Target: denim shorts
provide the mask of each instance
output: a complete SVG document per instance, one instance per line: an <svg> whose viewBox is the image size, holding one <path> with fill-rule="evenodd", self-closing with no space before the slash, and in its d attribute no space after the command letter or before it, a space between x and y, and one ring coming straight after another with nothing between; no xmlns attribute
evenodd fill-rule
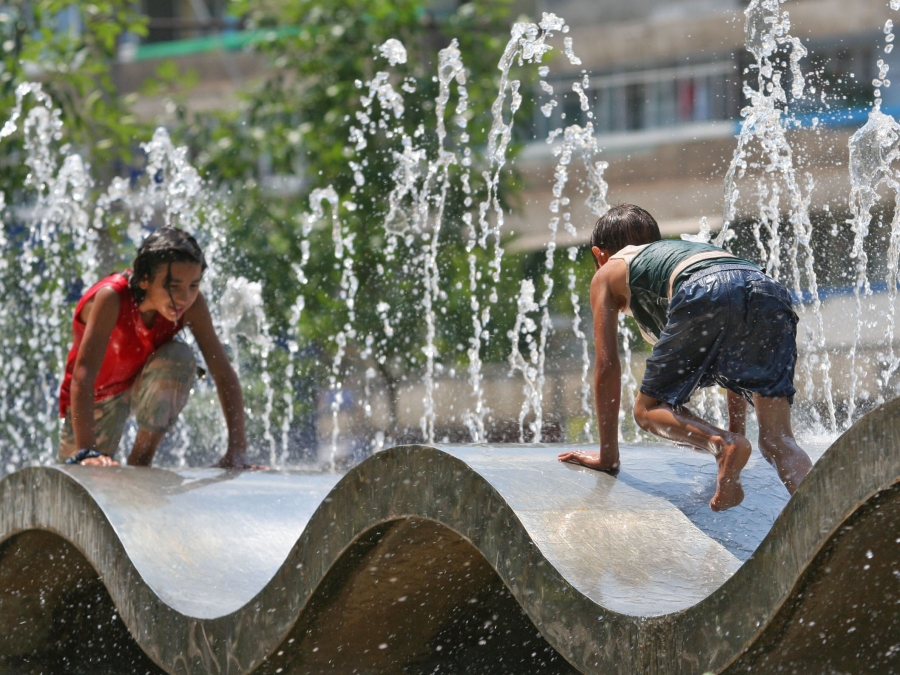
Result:
<svg viewBox="0 0 900 675"><path fill-rule="evenodd" d="M793 381L796 359L796 329L798 318L792 308L790 295L784 286L754 268L723 264L700 270L686 280L673 297L668 308L667 323L648 360L640 393L676 406L685 404L697 388L717 385L739 394L752 403L753 393L766 397L785 397L792 403L795 392Z"/></svg>

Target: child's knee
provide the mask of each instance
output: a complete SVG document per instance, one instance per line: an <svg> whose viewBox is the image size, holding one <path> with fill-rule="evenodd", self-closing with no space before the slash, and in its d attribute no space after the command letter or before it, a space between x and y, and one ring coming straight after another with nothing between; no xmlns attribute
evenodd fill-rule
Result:
<svg viewBox="0 0 900 675"><path fill-rule="evenodd" d="M196 376L197 366L193 351L188 345L175 341L169 341L158 348L146 363L138 380L136 388L139 401L145 391L175 390L188 391L193 387Z"/></svg>
<svg viewBox="0 0 900 675"><path fill-rule="evenodd" d="M634 419L639 428L645 431L649 431L649 424L648 409L645 403L641 401L640 396L635 402L632 410Z"/></svg>
<svg viewBox="0 0 900 675"><path fill-rule="evenodd" d="M148 365L152 362L165 362L169 364L176 364L192 371L196 369L196 360L192 349L186 344L182 342L174 340L170 340L162 345L154 352Z"/></svg>
<svg viewBox="0 0 900 675"><path fill-rule="evenodd" d="M196 378L196 362L192 349L186 344L175 341L171 341L159 347L145 366L135 390L134 405L139 428L155 433L164 433L169 430L186 404Z"/></svg>
<svg viewBox="0 0 900 675"><path fill-rule="evenodd" d="M190 392L190 388L183 386L149 388L143 392L135 407L135 417L139 429L157 434L165 434L171 429L187 402Z"/></svg>

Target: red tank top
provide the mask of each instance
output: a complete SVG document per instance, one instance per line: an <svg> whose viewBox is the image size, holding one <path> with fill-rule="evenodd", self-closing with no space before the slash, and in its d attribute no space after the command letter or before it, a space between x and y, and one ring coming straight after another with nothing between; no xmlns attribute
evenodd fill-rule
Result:
<svg viewBox="0 0 900 675"><path fill-rule="evenodd" d="M139 308L128 286L128 277L124 274L116 273L102 280L90 288L78 302L73 323L73 344L68 356L65 374L60 393L60 415L65 417L65 412L71 403L71 384L75 362L87 324L79 318L84 305L95 296L99 289L108 286L114 289L119 296L120 308L117 321L110 336L102 365L95 381L94 398L95 402L109 398L124 391L130 387L148 359L157 348L174 337L184 324L174 324L158 313L151 328L146 327L141 317Z"/></svg>

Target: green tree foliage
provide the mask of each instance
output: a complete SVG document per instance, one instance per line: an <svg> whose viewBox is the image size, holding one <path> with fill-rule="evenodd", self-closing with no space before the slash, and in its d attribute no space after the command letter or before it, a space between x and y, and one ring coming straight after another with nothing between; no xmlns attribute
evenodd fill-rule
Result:
<svg viewBox="0 0 900 675"><path fill-rule="evenodd" d="M238 112L184 118L180 138L196 149L196 162L210 179L232 195L231 238L237 268L246 270L246 276L266 279L265 297L277 334L287 334L299 328L301 346L312 345L316 378L324 382L338 348L333 338L351 324L346 355L364 368L374 368L390 390L408 376L419 377L424 366L423 276L416 257L426 244L422 238L402 239L392 258L384 226L402 136L412 140L434 161L438 154L436 112L438 52L456 37L466 69L469 145L475 150L470 195L463 192L459 178L464 168L454 164L441 225L438 265L442 291L434 301L438 320L435 343L444 368L464 368L473 331L467 243L470 231L462 216L484 200L483 153L491 123L490 109L498 94L498 62L509 37L509 0L471 2L449 17L434 18L422 0L337 0L327 3L309 0L236 1L231 11L245 17L249 29L264 31L255 48L268 57L268 75L247 93ZM506 259L499 290L500 302L489 302L493 283L486 270L493 253L476 246L479 268L485 270L476 291L482 305L491 307L490 338L483 344L481 359L503 361L510 350L506 332L513 322L520 261ZM390 71L390 81L404 99L405 112L357 153L350 140L352 126L361 126L354 113L366 109L367 83L380 71ZM352 281L336 255L329 211L305 239L302 234L312 190L332 186L340 197L339 225L352 240ZM392 37L402 42L408 51L408 62L391 68L376 48ZM448 150L459 150L459 129L452 124L458 93L454 90L446 115ZM498 195L507 208L520 185L513 171L504 171ZM291 326L292 308L300 291L306 300L299 326ZM273 176L302 181L299 191L281 192ZM309 242L309 254L303 270L307 281L301 285L295 267L304 258L303 239ZM533 68L522 68L516 75L527 89ZM384 331L384 304L388 304L393 331ZM530 116L527 100L516 116L521 123ZM346 296L356 293L351 323ZM519 148L514 141L507 154L511 158Z"/></svg>
<svg viewBox="0 0 900 675"><path fill-rule="evenodd" d="M122 163L131 161L136 141L148 137L148 131L130 111L131 98L118 96L113 78L113 68L121 36L126 33L146 35L146 20L131 0L100 0L88 3L73 3L69 0L36 0L9 3L0 8L0 109L9 111L14 107L16 87L23 82L40 82L60 109L66 130L65 141L72 143L87 162L108 177ZM0 162L0 177L7 192L8 202L21 200L9 192L21 192L27 170L22 161L20 135L5 141Z"/></svg>

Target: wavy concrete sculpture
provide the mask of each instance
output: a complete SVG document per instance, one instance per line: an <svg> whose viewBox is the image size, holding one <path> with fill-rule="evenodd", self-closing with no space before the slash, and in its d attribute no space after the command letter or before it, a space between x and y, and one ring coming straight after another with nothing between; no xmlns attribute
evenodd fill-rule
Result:
<svg viewBox="0 0 900 675"><path fill-rule="evenodd" d="M0 481L0 672L268 673L569 672L640 674L900 672L900 399L864 417L825 452L791 501L770 468L755 455L745 473L746 503L716 515L705 505L714 490L715 464L709 455L661 445L623 447L623 470L617 478L558 462L551 446L406 446L379 453L342 476L292 473L52 467L21 470Z"/></svg>

